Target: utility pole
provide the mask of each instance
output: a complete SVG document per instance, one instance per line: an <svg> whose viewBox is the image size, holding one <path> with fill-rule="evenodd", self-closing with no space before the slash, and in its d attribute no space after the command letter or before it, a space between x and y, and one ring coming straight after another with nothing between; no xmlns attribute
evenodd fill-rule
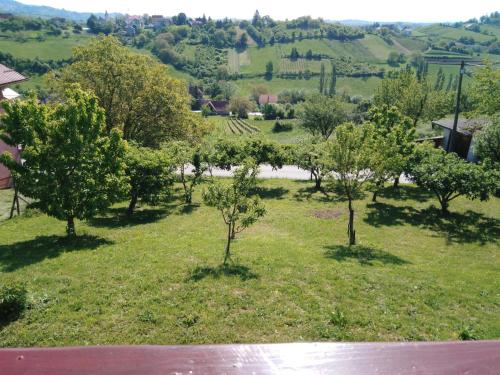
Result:
<svg viewBox="0 0 500 375"><path fill-rule="evenodd" d="M446 150L450 153L453 148L454 144L454 140L457 130L458 121L460 108L461 92L463 76L464 75L465 67L464 69L465 63L463 59L460 66L460 70L458 88L456 100L456 104L454 120L453 126L452 130L448 139Z"/></svg>

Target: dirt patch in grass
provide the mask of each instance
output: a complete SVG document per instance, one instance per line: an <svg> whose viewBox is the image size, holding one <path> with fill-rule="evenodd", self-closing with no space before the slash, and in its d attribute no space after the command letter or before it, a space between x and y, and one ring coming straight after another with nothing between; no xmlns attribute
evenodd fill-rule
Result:
<svg viewBox="0 0 500 375"><path fill-rule="evenodd" d="M343 210L337 209L327 209L325 210L314 210L310 211L311 216L312 216L319 219L335 219L340 216L344 213Z"/></svg>

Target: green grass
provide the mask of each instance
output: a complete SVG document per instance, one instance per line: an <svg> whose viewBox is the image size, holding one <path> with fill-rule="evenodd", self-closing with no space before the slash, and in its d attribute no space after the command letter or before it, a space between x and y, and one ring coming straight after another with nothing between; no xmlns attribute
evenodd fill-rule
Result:
<svg viewBox="0 0 500 375"><path fill-rule="evenodd" d="M49 37L44 41L40 42L36 40L30 40L23 43L10 39L4 39L0 38L0 50L4 52L10 52L14 57L21 58L39 58L43 60L57 60L70 58L72 54L72 49L76 46L86 44L93 36L89 34L71 34L70 38L56 37Z"/></svg>
<svg viewBox="0 0 500 375"><path fill-rule="evenodd" d="M2 281L25 282L29 290L31 305L22 318L0 329L0 347L113 344L166 344L278 342L340 340L357 341L456 340L464 329L472 330L478 339L500 338L498 245L500 201L496 199L485 203L457 199L451 206L452 214L446 219L439 217L435 199L411 186L404 186L398 195L388 188L382 193L378 204L371 204L368 197L355 203L358 247L346 248L347 203L334 196L329 199L310 190L312 183L267 179L258 190L269 212L265 218L238 236L233 246L233 265L221 268L226 230L218 212L199 203L201 187L197 189L193 206L183 206L178 199L163 207L143 207L129 220L124 215L125 204L115 206L105 215L86 223L77 222L78 240L70 241L63 239L65 223L42 215L17 218L0 224L0 274Z"/></svg>
<svg viewBox="0 0 500 375"><path fill-rule="evenodd" d="M441 25L437 24L432 25L424 26L417 28L417 32L424 34L428 37L432 38L436 40L446 40L446 41L459 39L461 37L471 37L477 42L482 42L490 40L493 38L492 36L474 32L467 30L463 28L455 28Z"/></svg>

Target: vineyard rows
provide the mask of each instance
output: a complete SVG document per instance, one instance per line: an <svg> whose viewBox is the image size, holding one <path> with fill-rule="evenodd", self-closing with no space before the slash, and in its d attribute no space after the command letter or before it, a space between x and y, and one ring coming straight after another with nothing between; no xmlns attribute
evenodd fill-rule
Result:
<svg viewBox="0 0 500 375"><path fill-rule="evenodd" d="M251 134L256 133L261 131L256 127L247 123L246 121L240 119L230 118L227 123L228 125L229 131L233 134L239 135L244 134Z"/></svg>

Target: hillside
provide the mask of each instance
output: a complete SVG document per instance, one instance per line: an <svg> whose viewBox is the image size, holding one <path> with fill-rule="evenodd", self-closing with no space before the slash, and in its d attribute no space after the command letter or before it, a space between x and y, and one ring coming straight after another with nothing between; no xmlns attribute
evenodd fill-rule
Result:
<svg viewBox="0 0 500 375"><path fill-rule="evenodd" d="M18 15L47 18L59 17L75 21L86 21L89 17L91 13L69 11L64 9L59 9L47 6L28 5L12 0L0 0L0 13L12 13Z"/></svg>
<svg viewBox="0 0 500 375"><path fill-rule="evenodd" d="M154 25L150 16L144 16L140 19L124 16L117 16L109 18L95 17L90 31L82 30L82 25L71 21L50 20L36 21L37 27L33 27L28 19L0 20L0 52L11 55L11 59L2 61L8 65L14 59L22 59L33 62L33 65L48 64L50 69L58 68L71 58L72 48L86 43L99 32L110 33L118 37L125 45L147 54L151 54L170 66L173 75L205 88L206 93L215 97L228 90L237 95L248 96L256 85L266 86L269 92L276 95L286 89L302 89L308 91L318 90L322 66L328 75L334 65L337 73L337 92L351 96L355 95L370 98L383 76L408 64L415 66L427 61L431 80L441 70L450 81L458 74L457 61L464 59L475 63L485 60L500 61L499 41L500 31L499 15L495 13L474 23L418 25L414 24L377 24L351 23L352 26L303 17L289 21L277 21L256 14L251 21L213 20L200 18L192 19L180 14L171 18L163 18L159 24ZM29 14L30 7L11 0L0 0L0 9ZM41 84L43 71L27 70L22 71L32 79L17 89L32 88ZM47 7L34 7L40 16L52 14L41 11ZM80 20L86 20L87 14L79 13ZM27 66L25 61L14 68ZM271 63L272 72L265 72Z"/></svg>

